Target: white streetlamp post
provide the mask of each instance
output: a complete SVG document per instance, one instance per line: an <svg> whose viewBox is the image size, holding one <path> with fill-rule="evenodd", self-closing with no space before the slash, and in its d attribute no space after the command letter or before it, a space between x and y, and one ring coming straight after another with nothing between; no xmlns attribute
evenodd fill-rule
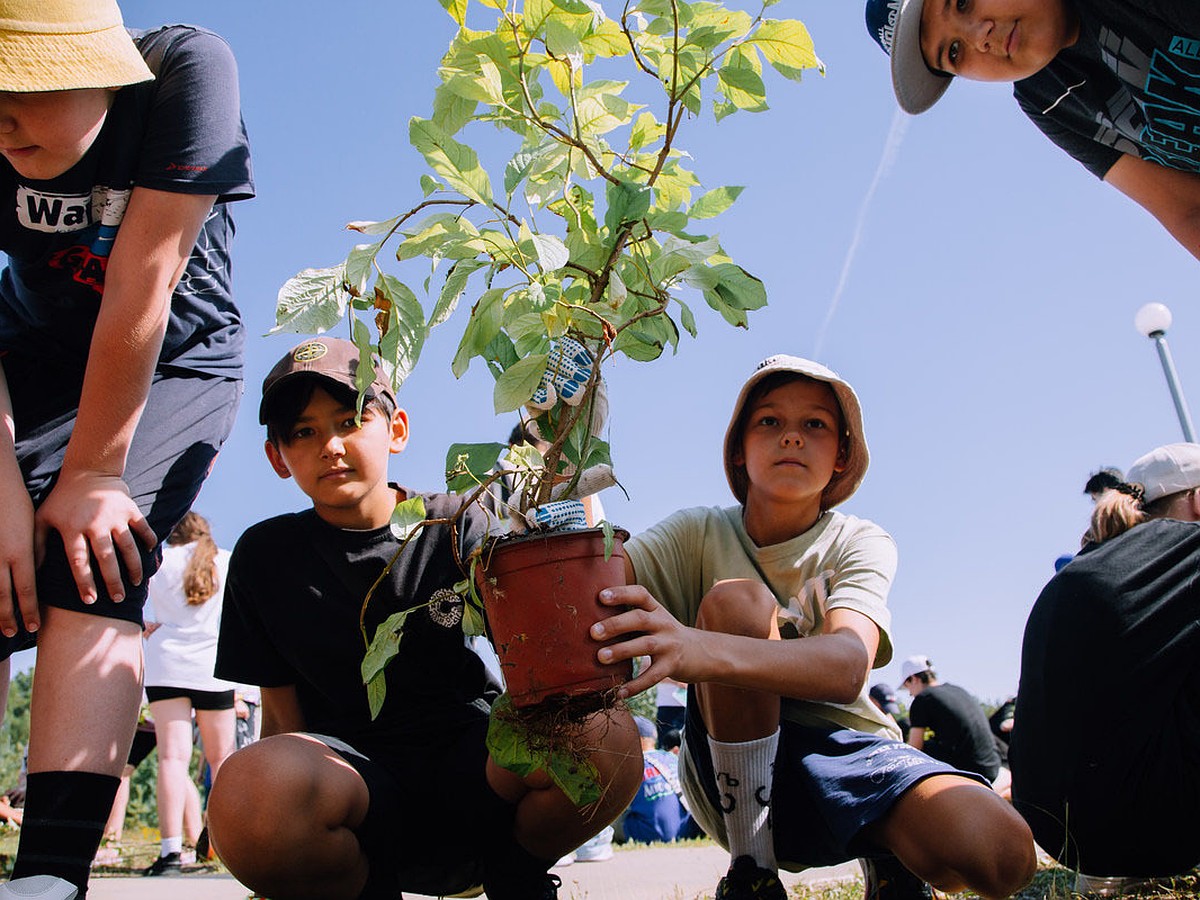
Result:
<svg viewBox="0 0 1200 900"><path fill-rule="evenodd" d="M1186 442L1196 442L1195 432L1174 364L1167 343L1165 335L1172 322L1172 315L1168 307L1161 303L1153 302L1142 306L1136 314L1134 323L1137 330L1155 343L1167 382Z"/></svg>

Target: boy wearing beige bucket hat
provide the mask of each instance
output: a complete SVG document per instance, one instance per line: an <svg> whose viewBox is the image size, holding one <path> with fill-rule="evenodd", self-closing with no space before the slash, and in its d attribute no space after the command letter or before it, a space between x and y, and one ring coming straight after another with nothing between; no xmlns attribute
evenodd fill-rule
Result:
<svg viewBox="0 0 1200 900"><path fill-rule="evenodd" d="M928 881L944 891L970 888L987 897L1007 896L1030 880L1037 860L1029 828L982 780L937 761L900 741L896 723L869 700L867 679L871 669L885 665L893 654L887 596L897 563L894 542L878 525L833 509L851 498L866 474L869 459L860 405L854 389L833 371L813 361L781 354L760 362L737 396L724 443L725 471L738 506L683 509L626 544L629 586L601 592L602 602L631 609L592 628L598 641L626 634L630 639L599 650L602 662L649 654L652 664L623 689L632 695L666 676L690 684L680 772L691 812L707 834L729 849L732 866L716 888L716 900L785 900L777 872L862 859L871 900L911 900L931 897Z"/></svg>
<svg viewBox="0 0 1200 900"><path fill-rule="evenodd" d="M142 608L148 579L162 559L156 546L188 510L233 422L240 391L243 330L229 287L230 202L254 195L247 142L239 106L236 66L226 42L202 28L171 26L143 32L126 30L115 0L0 0L0 248L9 262L0 279L0 403L10 427L0 433L0 494L6 514L0 526L0 660L36 642L38 649L26 810L13 881L0 887L0 896L81 897L133 732L140 698Z"/></svg>

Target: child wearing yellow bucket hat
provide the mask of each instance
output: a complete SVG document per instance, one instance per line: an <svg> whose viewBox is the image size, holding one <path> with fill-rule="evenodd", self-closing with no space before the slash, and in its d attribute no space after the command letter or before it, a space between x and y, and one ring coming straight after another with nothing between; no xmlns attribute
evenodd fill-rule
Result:
<svg viewBox="0 0 1200 900"><path fill-rule="evenodd" d="M145 31L128 30L115 0L0 0L0 249L9 261L0 278L0 408L8 426L0 432L0 669L12 653L37 644L38 658L32 704L27 803L13 880L0 886L0 898L35 896L65 900L86 895L88 870L114 797L140 701L142 605L161 556L157 547L194 500L233 422L241 390L243 327L229 287L230 202L254 195L233 56L223 39L199 27L171 26Z"/></svg>

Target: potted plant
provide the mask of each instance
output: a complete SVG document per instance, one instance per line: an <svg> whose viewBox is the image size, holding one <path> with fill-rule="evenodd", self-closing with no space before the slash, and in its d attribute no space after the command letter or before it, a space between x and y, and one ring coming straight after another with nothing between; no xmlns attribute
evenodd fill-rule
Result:
<svg viewBox="0 0 1200 900"><path fill-rule="evenodd" d="M723 186L703 192L678 141L686 122L710 106L719 120L737 111L765 110L764 63L793 81L819 63L803 23L766 17L769 0L754 14L706 0L627 0L615 17L597 0L438 0L460 27L441 63L431 116L410 120L409 138L429 167L420 177L422 199L409 210L386 221L353 221L347 228L367 238L335 266L304 270L285 284L278 295L276 331L318 333L346 323L365 360L377 353L397 388L416 364L429 330L457 316L463 333L450 366L458 377L479 357L495 376L494 407L498 415L526 409L545 445L456 444L447 452L447 486L473 504L502 476L512 489L505 511L543 553L557 531L600 571L598 587L623 581L619 532L606 523L585 533L557 528L561 499L578 496L596 473L610 472L609 446L601 435L605 410L602 371L613 357L652 361L697 327L682 291L692 288L733 327L746 327L748 313L767 303L763 284L729 259L717 239L694 230L732 205L743 188ZM533 604L529 591L501 586L498 573L508 552L500 542L464 564L468 628L482 629L477 585L488 602L508 598L513 606ZM363 673L376 708L384 701L381 671L397 650L406 612L401 610L371 635ZM489 125L512 137L514 151L501 172L488 173L468 139ZM500 656L536 644L546 625L497 634L504 612L487 611ZM432 263L427 310L397 272L415 258ZM428 522L419 499L400 504L392 521L399 536ZM468 13L494 17L486 30L468 28ZM592 585L567 604L575 616ZM360 370L364 389L374 375L366 365ZM465 317L458 309L464 295L473 300ZM530 696L539 701L554 689L537 688ZM589 662L597 648L583 645ZM585 639L590 621L578 621Z"/></svg>

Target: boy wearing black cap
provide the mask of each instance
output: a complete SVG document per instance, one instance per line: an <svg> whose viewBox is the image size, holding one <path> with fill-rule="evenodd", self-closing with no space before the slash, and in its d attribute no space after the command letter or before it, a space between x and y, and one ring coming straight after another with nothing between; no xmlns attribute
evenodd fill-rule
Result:
<svg viewBox="0 0 1200 900"><path fill-rule="evenodd" d="M362 601L400 546L388 525L397 502L419 495L388 481L387 461L408 443L408 421L384 375L363 365L352 342L323 338L302 343L280 361L265 379L259 420L267 425L266 455L279 477L294 478L314 508L269 519L247 530L232 553L216 668L221 677L262 686L263 738L229 757L214 786L208 810L213 846L238 879L270 898L395 898L401 891L446 896L483 886L492 900L556 897L558 879L547 874L554 861L584 842L620 814L641 779L637 732L624 709L594 715L581 737L608 790L586 817L540 772L523 779L492 764L484 747L490 705L499 692L480 658L470 650L462 629L463 601L452 588L465 577L460 564L485 534L488 522L480 509L462 509L462 497L421 493L429 518L457 518L457 527L427 525L408 543L364 612ZM386 701L373 720L361 674L365 641L388 615L410 609L398 654L388 667ZM360 419L356 409L359 385L368 386Z"/></svg>
<svg viewBox="0 0 1200 900"><path fill-rule="evenodd" d="M631 586L602 591L601 602L632 608L592 628L597 641L628 634L631 638L598 651L602 662L649 654L653 662L623 690L634 693L667 676L691 684L680 774L691 812L706 833L729 849L733 865L717 887L716 900L784 900L778 867L794 870L867 857L867 896L872 899L929 897L927 881L944 890L972 889L987 897L1007 896L1030 880L1036 863L1032 836L1022 819L981 781L901 743L895 721L869 701L866 684L870 669L887 664L892 654L887 596L896 563L894 542L878 525L832 510L855 492L867 469L868 455L858 398L849 384L822 365L798 357L776 356L761 362L738 396L725 441L725 469L738 506L683 510L626 544Z"/></svg>
<svg viewBox="0 0 1200 900"><path fill-rule="evenodd" d="M972 80L1014 82L1014 94L1023 111L1058 146L1155 216L1186 249L1200 258L1200 138L1200 7L1178 0L866 0L867 30L890 57L894 90L901 109L918 115L936 103L956 75Z"/></svg>

